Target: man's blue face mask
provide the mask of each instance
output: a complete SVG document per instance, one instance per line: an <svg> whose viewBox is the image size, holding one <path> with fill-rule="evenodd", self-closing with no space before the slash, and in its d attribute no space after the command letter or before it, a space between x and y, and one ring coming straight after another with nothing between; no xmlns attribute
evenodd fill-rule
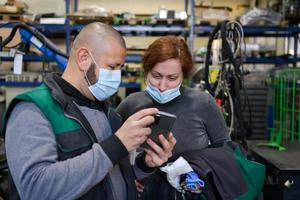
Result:
<svg viewBox="0 0 300 200"><path fill-rule="evenodd" d="M159 103L164 104L174 99L179 96L181 94L179 89L180 89L181 84L175 88L164 91L165 92L160 92L159 89L153 86L149 83L146 88L145 90L153 99Z"/></svg>
<svg viewBox="0 0 300 200"><path fill-rule="evenodd" d="M99 67L96 63L93 57L90 52L90 55L94 63L99 69L99 73L98 80L95 84L91 85L90 81L89 81L87 76L85 72L85 76L89 85L88 89L90 90L94 97L100 101L107 99L117 92L120 84L121 82L121 70L109 70L102 68Z"/></svg>

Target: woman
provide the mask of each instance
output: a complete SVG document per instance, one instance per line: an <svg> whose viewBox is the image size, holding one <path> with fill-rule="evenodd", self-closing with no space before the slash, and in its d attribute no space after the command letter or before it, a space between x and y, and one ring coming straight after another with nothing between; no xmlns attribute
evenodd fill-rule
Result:
<svg viewBox="0 0 300 200"><path fill-rule="evenodd" d="M132 114L144 108L155 107L162 111L176 114L177 118L172 130L177 142L173 151L174 156L186 151L195 150L206 148L211 144L213 146L221 146L225 142L230 140L227 127L221 112L211 95L201 91L182 86L183 79L188 79L193 67L191 54L183 38L172 36L166 36L158 39L151 44L146 51L142 63L145 75L145 81L147 86L145 91L140 92L129 95L118 107L117 110L123 118L125 120ZM161 195L157 188L153 190L153 194L146 194L149 198L155 198L155 194ZM152 192L147 187L148 182L144 182L147 192Z"/></svg>

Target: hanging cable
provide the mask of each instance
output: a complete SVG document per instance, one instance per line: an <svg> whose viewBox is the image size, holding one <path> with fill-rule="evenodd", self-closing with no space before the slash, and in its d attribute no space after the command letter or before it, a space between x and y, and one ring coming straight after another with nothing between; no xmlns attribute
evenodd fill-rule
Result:
<svg viewBox="0 0 300 200"><path fill-rule="evenodd" d="M49 60L55 61L57 63L58 69L62 71L66 69L68 59L68 55L63 52L53 43L48 39L36 28L32 26L30 26L24 23L14 23L11 31L7 38L4 39L0 45L0 49L3 49L3 47L7 47L8 43L13 39L16 34L16 33L18 29L21 37L21 41L22 41L18 49L20 51L27 53L29 52L29 44L33 46L37 49L43 54L43 58ZM5 27L7 26L3 26L1 27Z"/></svg>
<svg viewBox="0 0 300 200"><path fill-rule="evenodd" d="M245 125L246 124L242 115L241 91L243 88L243 80L244 70L242 65L244 56L243 53L246 47L245 42L243 29L241 25L237 22L224 21L224 22L218 24L210 35L208 41L207 50L204 63L204 81L206 90L217 100L223 104L223 111L230 119L228 123L229 125L229 133L233 132L233 138L240 139L243 146L247 150L246 136L251 134L251 118L249 124ZM209 67L212 59L214 64L221 66L217 76L216 80L213 84L210 77L210 71ZM214 42L218 42L222 45L217 45L219 49L212 49ZM247 92L243 92L246 97L245 101L249 101L247 96ZM251 113L250 102L246 103L249 107L249 112ZM239 133L237 133L237 126L239 129ZM242 51L243 45L244 49ZM216 63L216 58L218 58ZM250 113L250 118L252 117Z"/></svg>
<svg viewBox="0 0 300 200"><path fill-rule="evenodd" d="M48 39L39 31L35 28L26 24L22 23L13 23L9 22L7 25L11 25L12 24L14 25L8 37L4 39L2 43L0 44L1 46L0 48L2 48L6 46L12 40L16 33L18 29L23 29L29 32L38 39L44 44L52 51L57 54L62 56L66 58L68 58L68 56L59 49ZM7 24L5 24L0 27L1 28L6 27L6 25Z"/></svg>

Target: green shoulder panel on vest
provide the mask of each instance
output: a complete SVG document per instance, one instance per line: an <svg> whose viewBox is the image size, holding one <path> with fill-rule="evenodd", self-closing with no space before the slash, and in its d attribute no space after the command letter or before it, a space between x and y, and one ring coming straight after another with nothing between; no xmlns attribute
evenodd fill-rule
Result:
<svg viewBox="0 0 300 200"><path fill-rule="evenodd" d="M42 85L28 92L19 95L14 98L6 113L4 118L5 122L3 123L6 123L11 112L14 106L20 101L27 101L36 104L51 124L54 132L54 134L58 135L59 134L68 131L76 130L81 128L81 126L76 120L66 117L60 105L52 96L48 88L45 84L42 84Z"/></svg>

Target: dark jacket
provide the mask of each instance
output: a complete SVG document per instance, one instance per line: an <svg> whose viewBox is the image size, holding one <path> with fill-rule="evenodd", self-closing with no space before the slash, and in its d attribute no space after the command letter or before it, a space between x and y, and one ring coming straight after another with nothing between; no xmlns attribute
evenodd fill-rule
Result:
<svg viewBox="0 0 300 200"><path fill-rule="evenodd" d="M213 200L232 200L248 191L247 185L244 179L243 175L235 158L232 150L222 147L215 148L207 148L200 150L187 151L177 155L174 155L172 160L170 162L174 161L181 156L190 164L193 169L205 183L205 186L202 194L206 196L206 199ZM188 193L185 194L185 198L183 198L184 195L178 192L167 182L165 173L161 172L147 178L146 185L142 199L148 199L146 200L155 199L167 200L176 199L201 199L203 198L199 195ZM180 181L184 181L184 176L182 176Z"/></svg>
<svg viewBox="0 0 300 200"><path fill-rule="evenodd" d="M193 152L187 152L182 155L188 162L191 166L195 172L197 172L202 179L206 180L207 186L207 194L210 198L211 200L214 195L214 199L232 200L245 193L248 189L242 173L238 164L232 152L225 148L207 148L202 150L198 150Z"/></svg>

